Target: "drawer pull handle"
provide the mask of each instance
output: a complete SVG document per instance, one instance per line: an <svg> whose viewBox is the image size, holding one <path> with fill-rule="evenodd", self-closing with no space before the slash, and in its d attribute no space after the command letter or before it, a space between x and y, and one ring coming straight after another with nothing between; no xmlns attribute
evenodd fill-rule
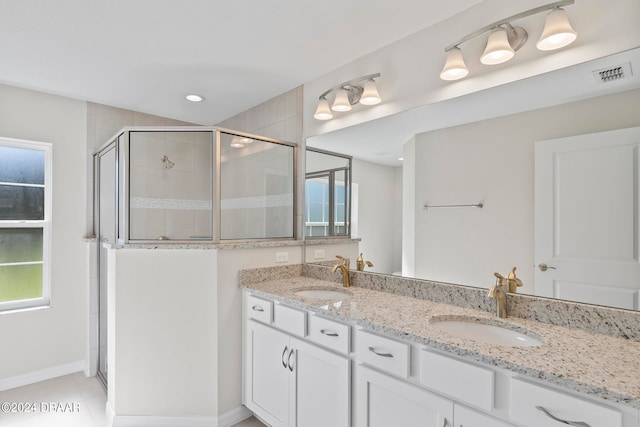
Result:
<svg viewBox="0 0 640 427"><path fill-rule="evenodd" d="M338 337L339 335L338 333L333 331L322 329L321 328L320 332L325 335L327 336L334 337Z"/></svg>
<svg viewBox="0 0 640 427"><path fill-rule="evenodd" d="M260 312L264 312L264 310L261 306L257 305L253 305L255 306L252 306L252 310L255 311Z"/></svg>
<svg viewBox="0 0 640 427"><path fill-rule="evenodd" d="M371 352L372 352L378 356L383 357L389 358L393 358L393 354L389 353L381 353L377 351L372 347L370 347L367 349Z"/></svg>
<svg viewBox="0 0 640 427"><path fill-rule="evenodd" d="M564 424L576 427L590 427L590 425L586 423L577 421L567 421L556 417L548 411L548 410L541 406L536 406L535 408L541 411L549 417L554 420Z"/></svg>
<svg viewBox="0 0 640 427"><path fill-rule="evenodd" d="M285 346L281 358L282 363L284 368L286 369L287 367L287 360L285 358L285 354L286 354L288 350L288 346Z"/></svg>
<svg viewBox="0 0 640 427"><path fill-rule="evenodd" d="M294 350L293 347L290 351L288 358L288 367L291 372L293 372L294 367L292 361L292 357L294 354Z"/></svg>

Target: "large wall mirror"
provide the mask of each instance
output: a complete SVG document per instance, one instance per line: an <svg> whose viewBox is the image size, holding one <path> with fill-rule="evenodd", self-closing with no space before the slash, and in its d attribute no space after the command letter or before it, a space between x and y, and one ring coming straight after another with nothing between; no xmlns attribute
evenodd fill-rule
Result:
<svg viewBox="0 0 640 427"><path fill-rule="evenodd" d="M360 249L375 266L371 271L487 288L494 283L494 271L506 275L514 267L524 286L517 292L635 310L640 309L639 215L640 205L638 170L640 146L640 109L640 72L610 84L596 82L591 71L630 61L633 70L640 70L640 48L612 56L383 118L306 139L308 149L324 149L352 156L352 176L354 209L352 236L361 238ZM543 206L542 200L552 198L559 194L572 196L553 206ZM589 270L606 257L614 270ZM605 149L593 156L592 138L603 140ZM551 209L551 224L541 221L540 208ZM546 255L539 250L550 241L553 251ZM585 147L573 151L566 149L585 143ZM618 271L625 271L626 277L616 277ZM569 277L570 268L579 272Z"/></svg>

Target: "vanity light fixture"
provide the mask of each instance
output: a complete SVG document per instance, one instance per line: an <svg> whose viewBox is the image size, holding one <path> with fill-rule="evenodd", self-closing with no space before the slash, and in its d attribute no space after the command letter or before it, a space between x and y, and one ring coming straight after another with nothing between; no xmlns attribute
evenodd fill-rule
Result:
<svg viewBox="0 0 640 427"><path fill-rule="evenodd" d="M503 63L509 60L514 56L516 51L524 45L528 38L527 31L523 27L512 26L510 22L543 12L550 11L546 18L544 29L535 46L540 50L545 51L557 49L567 46L577 38L577 34L570 24L566 12L560 7L574 4L575 0L561 0L528 10L493 23L471 33L445 48L446 58L444 66L440 74L440 78L448 81L461 79L467 76L469 72L464 60L460 45L485 33L490 32L485 49L480 58L481 63L487 65L494 65Z"/></svg>
<svg viewBox="0 0 640 427"><path fill-rule="evenodd" d="M314 114L314 118L318 120L329 120L333 118L332 111L339 112L346 112L351 110L353 105L359 103L363 105L375 105L382 102L374 79L380 77L380 73L377 73L350 80L328 90L319 96L317 108ZM335 92L333 103L330 105L327 97Z"/></svg>

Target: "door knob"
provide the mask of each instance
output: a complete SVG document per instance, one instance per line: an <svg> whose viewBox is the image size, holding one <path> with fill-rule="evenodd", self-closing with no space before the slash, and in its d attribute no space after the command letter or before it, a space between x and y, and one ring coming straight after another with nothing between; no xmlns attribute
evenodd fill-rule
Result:
<svg viewBox="0 0 640 427"><path fill-rule="evenodd" d="M548 266L547 264L543 263L542 263L538 265L538 267L539 269L544 272L548 270L549 269L556 269L556 267Z"/></svg>

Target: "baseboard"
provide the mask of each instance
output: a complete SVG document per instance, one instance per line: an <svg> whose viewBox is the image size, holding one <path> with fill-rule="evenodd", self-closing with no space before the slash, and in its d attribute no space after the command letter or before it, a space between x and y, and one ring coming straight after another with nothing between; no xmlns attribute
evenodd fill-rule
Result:
<svg viewBox="0 0 640 427"><path fill-rule="evenodd" d="M230 427L248 418L254 414L244 406L240 406L236 408L221 415L218 419L217 427Z"/></svg>
<svg viewBox="0 0 640 427"><path fill-rule="evenodd" d="M85 367L85 361L79 361L71 363L49 368L25 374L3 379L0 379L0 391L4 391L23 386L75 373L84 371Z"/></svg>
<svg viewBox="0 0 640 427"><path fill-rule="evenodd" d="M223 414L219 417L169 417L147 416L116 416L108 402L106 408L107 417L111 427L229 427L253 415L246 407L242 406Z"/></svg>

